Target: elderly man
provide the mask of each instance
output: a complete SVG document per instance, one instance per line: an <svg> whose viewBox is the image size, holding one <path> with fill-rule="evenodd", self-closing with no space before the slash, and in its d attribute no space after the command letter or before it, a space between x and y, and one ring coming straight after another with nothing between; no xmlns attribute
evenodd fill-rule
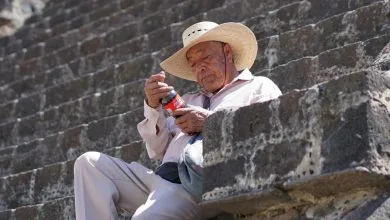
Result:
<svg viewBox="0 0 390 220"><path fill-rule="evenodd" d="M166 118L161 107L161 99L165 98L173 88L165 83L165 73L161 72L150 77L145 84L144 120L138 124L138 131L145 142L148 154L151 159L162 159L162 164L156 173L135 162L130 163L96 152L88 152L82 155L77 159L74 167L76 215L76 219L117 219L117 209L124 209L133 213L133 219L153 220L186 219L203 219L202 213L193 195L181 184L177 172L177 163L184 148L195 135L202 131L205 122L208 116L219 110L243 106L276 98L282 94L277 86L269 79L265 77L254 77L249 70L254 62L257 52L257 42L251 30L240 23L227 23L219 25L212 22L199 22L186 29L183 34L183 48L161 63L161 67L167 72L185 79L196 81L202 89L198 93L183 96L187 106L173 112L171 117Z"/></svg>

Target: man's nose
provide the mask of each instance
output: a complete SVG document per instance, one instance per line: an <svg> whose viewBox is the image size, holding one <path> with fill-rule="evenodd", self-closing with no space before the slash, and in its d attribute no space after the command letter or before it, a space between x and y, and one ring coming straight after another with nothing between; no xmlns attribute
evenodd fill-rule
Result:
<svg viewBox="0 0 390 220"><path fill-rule="evenodd" d="M205 65L201 63L202 64L197 65L197 73L200 74L204 73L206 69Z"/></svg>

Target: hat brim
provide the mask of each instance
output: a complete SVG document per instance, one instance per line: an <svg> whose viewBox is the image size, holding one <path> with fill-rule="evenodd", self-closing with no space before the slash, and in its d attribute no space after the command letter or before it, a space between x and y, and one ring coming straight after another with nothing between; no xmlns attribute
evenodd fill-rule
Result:
<svg viewBox="0 0 390 220"><path fill-rule="evenodd" d="M187 51L193 46L199 43L207 41L220 41L229 44L232 49L235 66L238 71L251 67L255 61L258 49L256 38L251 30L243 24L230 22L231 23L225 23L218 26L205 33L201 36L175 53L171 56L160 63L160 66L167 72L181 78L193 81L196 81L196 77L192 73L190 65L188 63L186 56Z"/></svg>

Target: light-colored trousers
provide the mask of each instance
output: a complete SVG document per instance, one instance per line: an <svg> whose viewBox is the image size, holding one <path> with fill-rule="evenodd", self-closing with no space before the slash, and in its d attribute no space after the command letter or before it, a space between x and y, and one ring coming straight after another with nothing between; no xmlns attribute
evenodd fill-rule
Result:
<svg viewBox="0 0 390 220"><path fill-rule="evenodd" d="M132 219L141 220L170 220L203 219L200 207L196 203L193 199L183 188L181 184L172 183L163 179L151 170L135 162L127 163L120 159L116 158L97 152L88 152L78 157L74 165L74 184L76 220L112 220L118 218L117 210L122 209L134 213Z"/></svg>

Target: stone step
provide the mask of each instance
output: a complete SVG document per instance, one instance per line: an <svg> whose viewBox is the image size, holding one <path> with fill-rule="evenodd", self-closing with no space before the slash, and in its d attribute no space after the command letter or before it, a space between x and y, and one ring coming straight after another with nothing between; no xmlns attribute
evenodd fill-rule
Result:
<svg viewBox="0 0 390 220"><path fill-rule="evenodd" d="M142 120L143 107L143 96L140 94L143 89L137 89L141 86L133 84L102 93L96 96L77 101L43 112L41 116L38 114L20 121L6 124L5 127L9 125L19 126L30 126L32 136L25 136L23 142L13 146L4 146L0 151L0 164L2 164L0 174L4 175L17 172L24 171L23 169L29 169L38 168L41 163L48 163L56 161L56 159L67 157L72 151L57 152L53 153L47 153L52 150L60 150L62 145L52 140L61 140L62 136L74 130L79 131L89 124L95 125L97 123L108 123L114 126L122 126L123 120L135 127L130 129L137 133L135 129L136 124ZM133 119L122 116L120 114L133 115ZM12 159L18 158L17 162ZM29 163L32 167L25 165ZM41 159L33 159L36 157ZM111 117L108 119L104 118Z"/></svg>
<svg viewBox="0 0 390 220"><path fill-rule="evenodd" d="M24 119L4 124L3 127L7 127L13 125L16 129L30 126L31 131L28 135L23 137L25 141L13 146L0 144L3 148L0 152L0 162L2 171L0 173L5 174L8 172L18 172L22 171L20 167L27 163L39 163L46 160L55 161L57 157L64 158L68 152L54 154L48 154L50 158L45 158L46 155L42 155L40 160L33 160L35 155L30 151L35 151L42 152L38 149L49 149L57 150L61 149L62 144L57 144L51 140L56 139L71 130L84 128L89 123L107 123L115 125L116 123L120 123L124 120L135 128L136 124L142 120L143 110L143 83L134 82L125 86L106 91L94 96L68 103L60 106ZM123 114L133 115L133 119L120 115ZM13 135L18 136L18 131L12 131ZM14 161L13 158L18 158L18 161ZM36 166L28 169L38 168ZM104 118L110 117L109 120ZM134 120L130 122L126 120ZM98 122L102 119L103 122ZM121 127L121 124L116 125ZM58 149L55 147L60 146Z"/></svg>
<svg viewBox="0 0 390 220"><path fill-rule="evenodd" d="M273 80L279 87L284 94L295 89L301 89L308 88L322 82L327 81L333 78L352 73L362 69L368 68L373 65L381 50L390 40L390 34L386 34L368 40L347 45L337 48L325 51L315 56L300 58L301 59L291 61L286 64L279 65L273 68L259 71L254 73L255 75L266 76Z"/></svg>
<svg viewBox="0 0 390 220"><path fill-rule="evenodd" d="M267 13L262 13L244 21L244 24L251 28L256 36L258 40L268 36L276 35L305 26L309 24L313 24L338 14L344 14L345 12L352 11L357 9L380 1L381 0L374 0L366 1L356 0L352 1L348 0L332 0L328 1L308 0L290 3L278 9Z"/></svg>
<svg viewBox="0 0 390 220"><path fill-rule="evenodd" d="M47 81L53 82L53 78L49 79L35 78L20 85L14 84L21 87L14 87L15 90L22 88L30 87L28 95L15 101L0 105L0 124L19 119L38 113L60 105L69 102L85 97L89 97L96 93L102 92L115 87L133 82L139 85L143 85L142 79L147 77L153 72L156 65L155 60L149 54L115 66L109 66L106 68L90 74L78 77L74 77L72 70L66 69L68 75L57 76L57 74L61 74L64 72L57 72L53 71L52 74L40 75L43 77L59 77L59 83L52 86L45 87ZM133 94L141 95L142 93L138 92ZM142 91L141 86L138 90ZM63 84L60 80L64 80Z"/></svg>
<svg viewBox="0 0 390 220"><path fill-rule="evenodd" d="M388 40L388 36L385 35L378 38L376 38L363 42L368 46L364 46L360 43L348 45L339 49L334 49L311 58L298 59L297 61L293 61L290 65L283 65L279 68L276 68L272 70L268 69L263 71L257 75L265 75L276 81L280 86L283 91L288 91L294 89L298 89L314 85L313 83L317 83L336 75L336 68L340 68L349 64L350 71L355 71L358 69L368 67L377 55L377 51L385 45ZM47 107L56 106L64 101L68 101L78 97L73 97L66 94L67 100L55 98L49 98L55 94L64 94L59 91L65 87L54 87L53 89L49 89L39 97L35 96L29 96L16 103L11 103L2 106L1 110L0 119L13 119L27 116L36 112L45 110ZM320 73L313 73L318 79L313 82L308 82L310 84L302 84L302 77L313 75L312 71L319 68ZM113 69L112 77L107 70L100 72L93 76L93 79L101 79L100 76L107 76L107 72L110 78L102 78L110 81L111 82L117 69ZM301 82L297 82L297 80L288 81L289 85L282 85L287 74L290 77L298 77ZM340 57L340 54L348 54L348 59L329 59L333 57ZM150 68L145 71L141 71L145 77L150 73L156 71L156 70ZM30 106L26 109L23 108L25 102L31 103L35 103L35 109ZM153 66L153 60L149 59L146 61L141 59L141 62L151 63L148 66ZM333 72L332 76L318 77L323 75L327 75L327 72ZM362 55L361 52L367 55L364 59L358 60ZM300 68L300 74L296 74L296 68ZM38 100L44 100L45 102L42 106ZM119 85L116 83L106 83L110 85ZM86 91L92 93L100 90L96 89L93 91ZM136 73L139 69L137 68L132 72ZM80 91L75 94L82 96ZM321 57L321 61L318 61L317 57ZM100 80L93 80L98 84ZM87 79L88 82L93 81L92 79ZM320 62L321 67L318 67L318 62ZM355 52L359 49L360 53ZM124 83L129 81L127 78ZM325 62L328 62L325 67ZM134 78L129 79L134 81ZM354 62L355 59L358 63ZM33 92L34 88L30 91ZM40 84L34 83L36 85ZM78 85L77 83L73 85Z"/></svg>
<svg viewBox="0 0 390 220"><path fill-rule="evenodd" d="M60 162L36 169L0 178L0 183L2 187L0 190L1 199L0 200L0 210L13 209L22 206L44 203L48 201L73 195L73 168L74 160L68 160L70 161ZM111 145L107 145L105 153L122 159L128 162L137 161L153 169L157 166L157 162L153 162L148 159L146 151L141 140L118 147L107 149ZM91 150L99 150L87 145L84 149Z"/></svg>
<svg viewBox="0 0 390 220"><path fill-rule="evenodd" d="M107 48L111 48L122 42L130 41L141 40L149 36L150 41L156 38L155 34L164 34L159 37L167 37L168 32L164 31L170 28L158 25L160 24L154 24L149 18L155 19L155 15L152 14L142 20L142 22L136 22L132 21L116 28L109 29L108 33L101 35L91 35L91 29L97 29L94 25L90 26L86 26L85 30L81 28L80 31L74 31L69 33L65 36L61 36L58 38L53 38L46 44L40 44L31 48L31 52L28 60L23 60L23 54L13 54L4 59L1 64L3 69L14 69L12 70L5 70L3 74L9 74L9 72L19 72L19 78L25 77L34 73L43 72L49 68L53 68L57 65L64 64L74 59L96 52L97 50L102 51ZM194 8L193 4L195 4L193 0L190 0L180 4L175 9L182 13L177 13L171 10L171 17L164 19L166 25L192 16L197 13L201 13L205 10L208 10L213 7L218 7L223 1L219 0L212 3L202 4ZM115 15L112 22L108 21L95 24L105 26L104 31L106 31L113 22L119 19L117 15ZM13 79L16 77L5 76L4 80ZM191 8L191 13L183 14ZM143 33L136 31L133 30L147 31ZM0 84L8 83L10 81L5 81ZM161 13L154 13L160 15L161 19ZM28 71L24 71L27 67ZM166 42L167 44L172 42ZM131 9L135 10L136 8Z"/></svg>
<svg viewBox="0 0 390 220"><path fill-rule="evenodd" d="M259 41L259 47L264 49L258 55L254 68L257 69L265 69L307 56L314 56L324 51L359 41L365 40L386 33L390 32L390 18L388 15L390 12L390 2L377 2L370 5L323 20L316 24L305 26L292 31L285 32L279 35L275 35Z"/></svg>
<svg viewBox="0 0 390 220"><path fill-rule="evenodd" d="M204 185L203 204L217 206L230 213L243 213L259 212L286 203L292 198L297 202L321 201L322 198L330 198L338 193L342 194L353 190L373 188L388 190L390 185L388 168L381 163L388 160L390 128L390 77L368 70L342 76L304 90L297 90L287 93L275 100L251 105L232 111L221 111L212 115L205 125L203 146L204 164Z"/></svg>
<svg viewBox="0 0 390 220"><path fill-rule="evenodd" d="M34 220L44 219L44 220L48 219L63 220L75 220L75 211L74 196L69 196L67 197L61 198L49 201L43 204L32 205L28 206L22 206L15 209L10 209L0 212L0 219L15 220L27 219ZM131 214L123 212L119 212L118 220L131 220Z"/></svg>
<svg viewBox="0 0 390 220"><path fill-rule="evenodd" d="M9 220L16 220L27 219L32 220L45 219L68 220L75 220L74 201L74 197L72 196L67 197L61 198L49 201L43 204L30 205L26 206L17 207L14 209L9 209L4 211L0 211L0 219Z"/></svg>
<svg viewBox="0 0 390 220"><path fill-rule="evenodd" d="M74 44L88 38L86 35L91 35L90 31L86 31L83 29L94 29L95 35L99 35L116 26L120 23L121 24L125 21L142 20L137 22L138 27L129 29L134 30L140 29L143 34L150 32L150 26L155 26L159 24L155 22L155 14L159 14L159 20L167 24L174 22L172 19L183 19L174 17L179 17L190 8L192 8L191 13L187 13L184 17L189 16L193 13L197 13L197 11L209 10L209 7L218 6L224 2L221 0L211 2L204 4L197 4L192 0L185 1L181 0L160 1L153 0L147 4L145 3L140 3L128 8L121 8L118 2L113 2L105 6L97 11L93 11L88 13L81 13L70 21L62 17L63 22L51 28L51 24L43 25L43 33L46 37L39 36L36 40L36 27L31 27L29 31L33 33L28 35L34 38L21 39L14 45L13 43L6 48L6 54L10 54L8 59L12 59L12 54L17 52L17 57L23 59L30 58L24 54L27 53L37 55L34 49L37 43L42 42L52 43L58 38L67 40L71 37L73 42L66 42L65 45ZM53 47L49 47L41 53L52 53ZM170 9L165 10L175 4L177 12ZM96 29L96 26L105 26L105 28ZM26 48L32 46L23 52L21 48ZM164 11L165 16L161 16L161 11ZM28 31L23 32L27 32L20 36L26 36ZM46 19L47 23L53 19ZM54 48L61 46L55 44Z"/></svg>
<svg viewBox="0 0 390 220"><path fill-rule="evenodd" d="M77 49L73 49L74 50L80 50L84 52L79 52L79 54L86 55L89 53L94 52L100 48L98 47L105 47L102 42L105 42L106 40L95 37L84 42L81 46L81 48L77 47ZM19 94L27 93L31 93L30 89L32 88L29 86L20 86L30 82L31 80L32 79L28 79L24 81L17 82L16 85L12 85L9 87L13 87L25 89L28 91L19 91L11 88L11 92L6 91L2 93L7 97L8 95L7 100L16 98L21 95L14 93L21 93ZM57 60L55 57L51 56L47 56L47 60L40 61L51 66L53 66L57 64ZM282 8L283 9L276 10L277 12L281 10L286 10L287 7L290 11L290 8L296 9L297 4L301 5L303 3L299 2L298 2ZM184 25L180 25L178 26L173 26L175 27L174 31L178 33L181 32L177 29L184 28ZM116 43L108 43L107 47L112 46ZM28 70L31 70L29 63L25 64L25 65L29 66ZM120 45L120 46L115 48L117 48L122 49L124 46ZM174 40L180 40L179 37L178 38L174 38ZM274 12L270 14L279 14L275 12ZM122 56L123 55L121 53L120 55L116 55L118 56ZM37 62L32 62L32 65L36 63ZM73 56L77 56L78 54L77 53ZM38 84L41 84L40 83L38 79ZM32 71L28 71L29 74ZM278 18L273 18L276 19L280 19ZM123 54L124 57L126 55L124 54ZM38 77L39 80L41 77ZM5 73L8 74L10 73Z"/></svg>
<svg viewBox="0 0 390 220"><path fill-rule="evenodd" d="M56 107L52 110L45 112L45 114L36 114L21 120L4 124L0 126L0 138L1 136L0 148L3 148L14 145L19 145L25 142L29 142L39 138L43 138L54 133L61 132L59 125L60 126L68 126L70 122L74 123L80 121L79 118L84 120L88 118L93 118L98 116L89 114L88 108L97 107L102 107L102 110L92 110L92 113L98 114L100 112L106 112L106 114L110 114L121 109L116 109L118 104L109 100L104 100L104 98L110 98L110 94L108 93L103 95L101 99L94 99L101 103L92 103L84 102L85 106L80 106L70 105L60 109L63 111L69 110L74 112L66 114L65 112L60 113ZM121 114L99 119L96 123L100 124L103 123L114 124L119 123L118 126L122 126L122 123L123 119L127 124L123 125L123 126L127 127L131 125L134 126L143 119L143 110L142 107L139 109L132 109L132 111ZM130 105L133 102L139 105L141 97L137 94L134 96L128 98L122 96L117 98L118 101L128 101ZM111 106L98 106L100 105L112 102ZM62 114L63 119L57 117ZM127 118L130 114L134 118ZM60 124L57 120L55 119L60 120ZM122 106L126 106L126 102L125 104ZM73 109L69 107L74 107Z"/></svg>
<svg viewBox="0 0 390 220"><path fill-rule="evenodd" d="M171 32L169 28L163 28L152 33L147 36L142 37L129 41L123 43L112 48L100 50L84 57L80 57L70 61L75 55L80 53L77 47L68 48L64 51L60 51L58 55L47 56L44 60L36 60L20 65L19 77L23 79L7 85L0 87L1 93L1 101L6 101L14 98L13 103L20 97L27 97L24 95L30 95L42 92L38 89L43 89L48 87L55 86L60 82L64 83L78 76L92 73L116 65L120 66L127 61L143 54L155 51L157 52L162 48L171 47L171 42L163 42L158 45L150 43L162 35L168 38ZM41 72L37 68L42 69L42 62L49 71ZM64 76L59 75L59 68L68 73ZM9 105L11 100L2 105ZM28 73L31 76L21 76ZM12 79L4 77L3 80ZM177 49L177 43L173 46ZM2 72L8 75L9 72ZM59 64L58 60L61 60Z"/></svg>
<svg viewBox="0 0 390 220"><path fill-rule="evenodd" d="M59 131L67 127L99 118L110 115L124 112L139 105L143 96L140 93L144 83L133 83L140 78L145 77L154 71L147 68L156 68L144 64L155 59L158 63L162 56L172 53L173 48L168 47L151 59L148 55L134 59L141 62L125 62L115 66L115 71L107 71L110 69L105 69L99 74L92 75L90 82L91 87L99 88L95 90L98 94L92 94L89 96L70 101L50 109L43 110L24 118L20 118L15 121L10 121L9 119L15 118L15 112L23 112L30 111L31 106L17 104L23 102L17 102L12 105L3 105L0 112L2 116L7 122L0 126L3 131L2 135L6 137L11 134L9 130L19 124L25 124L42 132L46 129L49 131ZM177 91L181 94L197 89L195 83L187 81L168 75L166 80L169 84L174 85ZM104 91L101 90L112 86L112 84L124 83L129 82L128 84L124 85ZM33 106L40 106L35 103L40 101L39 95L35 101L27 98L26 104L29 99ZM0 143L1 146L5 147L13 141ZM42 96L42 100L46 103L47 98ZM136 86L132 89L133 84L138 84ZM74 112L68 117L69 112ZM14 135L18 135L17 131ZM23 140L28 141L28 138Z"/></svg>
<svg viewBox="0 0 390 220"><path fill-rule="evenodd" d="M111 15L117 10L124 9L136 5L136 3L132 1L115 1L115 2L104 0L95 0L91 1L65 1L52 8L44 8L43 13L32 17L25 22L25 25L20 28L13 36L9 36L0 40L0 46L8 46L7 52L17 52L11 49L16 47L12 45L21 43L20 48L27 48L35 43L41 42L56 35L64 33L63 31L73 30L73 28L77 28L87 22L92 22L101 17L107 17L103 15Z"/></svg>
<svg viewBox="0 0 390 220"><path fill-rule="evenodd" d="M283 66L260 72L253 72L257 75L264 75L269 77L275 81L279 85L283 92L309 87L317 83L328 80L340 74L341 71L352 72L362 68L366 68L370 66L379 52L388 42L390 37L388 34L371 39L364 42L360 42L331 50L322 53L316 57L306 57L289 63ZM16 123L11 123L0 126L4 131L3 136L7 137L10 133L9 129L13 128ZM5 141L2 146L5 147L13 144L13 142L6 138L9 141ZM287 76L291 78L286 86L283 79ZM17 123L24 124L27 122L32 123L30 118ZM336 59L344 56L347 60L343 59ZM329 57L334 57L335 59L329 59ZM39 118L37 115L32 118Z"/></svg>

